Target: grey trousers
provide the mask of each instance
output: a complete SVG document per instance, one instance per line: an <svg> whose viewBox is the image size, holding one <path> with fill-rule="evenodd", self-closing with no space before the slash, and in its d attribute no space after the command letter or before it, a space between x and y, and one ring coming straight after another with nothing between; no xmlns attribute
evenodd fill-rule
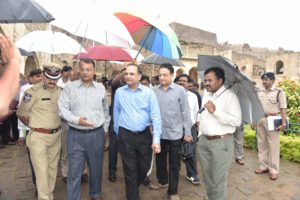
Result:
<svg viewBox="0 0 300 200"><path fill-rule="evenodd" d="M199 151L202 168L206 186L207 190L208 200L226 200L227 194L227 179L232 160L234 144L232 135L223 139L209 140L203 135L201 135L198 144Z"/></svg>
<svg viewBox="0 0 300 200"><path fill-rule="evenodd" d="M234 134L234 149L235 159L243 159L244 155L244 147L243 149L244 141L244 124L240 125L242 126L237 127L236 132Z"/></svg>
<svg viewBox="0 0 300 200"><path fill-rule="evenodd" d="M74 130L70 127L68 131L67 142L68 166L67 187L68 200L81 200L81 182L82 174L86 160L89 168L89 193L92 198L102 197L102 176L103 160L103 156L104 148L103 150L104 138L104 132L103 128L97 130L92 132L86 133Z"/></svg>

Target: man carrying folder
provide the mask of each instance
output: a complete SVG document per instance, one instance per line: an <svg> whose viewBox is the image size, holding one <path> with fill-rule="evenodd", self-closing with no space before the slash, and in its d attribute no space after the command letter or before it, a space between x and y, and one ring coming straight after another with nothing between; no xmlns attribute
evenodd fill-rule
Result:
<svg viewBox="0 0 300 200"><path fill-rule="evenodd" d="M259 98L262 104L264 111L267 114L257 122L256 130L257 134L258 156L259 168L255 170L255 173L258 174L270 173L270 179L275 181L278 177L279 171L280 147L280 131L283 131L286 126L286 113L287 105L286 96L283 90L276 88L274 84L275 80L275 75L271 72L267 72L261 76L262 81L264 87L257 92ZM268 117L278 115L282 117L282 124L273 130L269 129L268 124Z"/></svg>

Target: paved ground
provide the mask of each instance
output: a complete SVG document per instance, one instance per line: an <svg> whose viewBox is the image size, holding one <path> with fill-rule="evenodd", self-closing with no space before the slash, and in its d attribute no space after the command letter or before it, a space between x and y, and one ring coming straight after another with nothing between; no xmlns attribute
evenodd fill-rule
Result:
<svg viewBox="0 0 300 200"><path fill-rule="evenodd" d="M232 164L228 187L228 200L300 200L300 164L285 161L281 160L281 172L278 181L270 181L268 175L255 175L254 171L256 167L257 157L256 153L250 150L246 150L246 162L245 166L241 166L235 163ZM0 150L0 189L2 193L0 197L1 200L34 200L34 188L31 179L29 165L25 147L17 146L6 146L6 148ZM103 187L104 195L104 200L124 200L125 192L124 179L121 165L118 166L118 178L116 183L110 183L107 179L107 152L105 152ZM183 164L180 175L179 194L182 200L199 200L206 199L205 184L202 182L200 186L194 186L185 179L185 167ZM141 200L163 200L167 199L166 190L158 191L151 191L148 187L140 186ZM58 178L55 193L56 200L66 200L66 185L62 182L60 174ZM82 184L82 200L88 200L88 184ZM151 180L155 180L155 173L152 173ZM201 171L199 167L200 177L203 182Z"/></svg>

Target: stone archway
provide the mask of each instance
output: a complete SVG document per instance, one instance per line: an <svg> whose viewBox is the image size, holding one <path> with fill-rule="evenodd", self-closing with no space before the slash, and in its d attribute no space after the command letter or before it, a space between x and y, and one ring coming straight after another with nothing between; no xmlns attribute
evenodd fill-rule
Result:
<svg viewBox="0 0 300 200"><path fill-rule="evenodd" d="M277 74L283 74L284 72L284 63L280 60L276 62L275 66L276 70L275 69L276 73Z"/></svg>
<svg viewBox="0 0 300 200"><path fill-rule="evenodd" d="M189 77L195 82L193 83L197 83L198 85L199 81L199 75L197 69L197 67L192 67L189 71Z"/></svg>

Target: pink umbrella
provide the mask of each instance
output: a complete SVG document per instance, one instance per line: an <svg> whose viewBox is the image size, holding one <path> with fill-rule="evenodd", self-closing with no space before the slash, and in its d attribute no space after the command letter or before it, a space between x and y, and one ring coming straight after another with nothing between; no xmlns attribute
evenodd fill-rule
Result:
<svg viewBox="0 0 300 200"><path fill-rule="evenodd" d="M119 47L114 46L102 45L98 45L100 46L96 46L89 48L87 48L87 53L82 53L78 54L73 57L74 59L78 59L89 58L94 60L105 61L132 61L132 58L129 53L125 50Z"/></svg>

